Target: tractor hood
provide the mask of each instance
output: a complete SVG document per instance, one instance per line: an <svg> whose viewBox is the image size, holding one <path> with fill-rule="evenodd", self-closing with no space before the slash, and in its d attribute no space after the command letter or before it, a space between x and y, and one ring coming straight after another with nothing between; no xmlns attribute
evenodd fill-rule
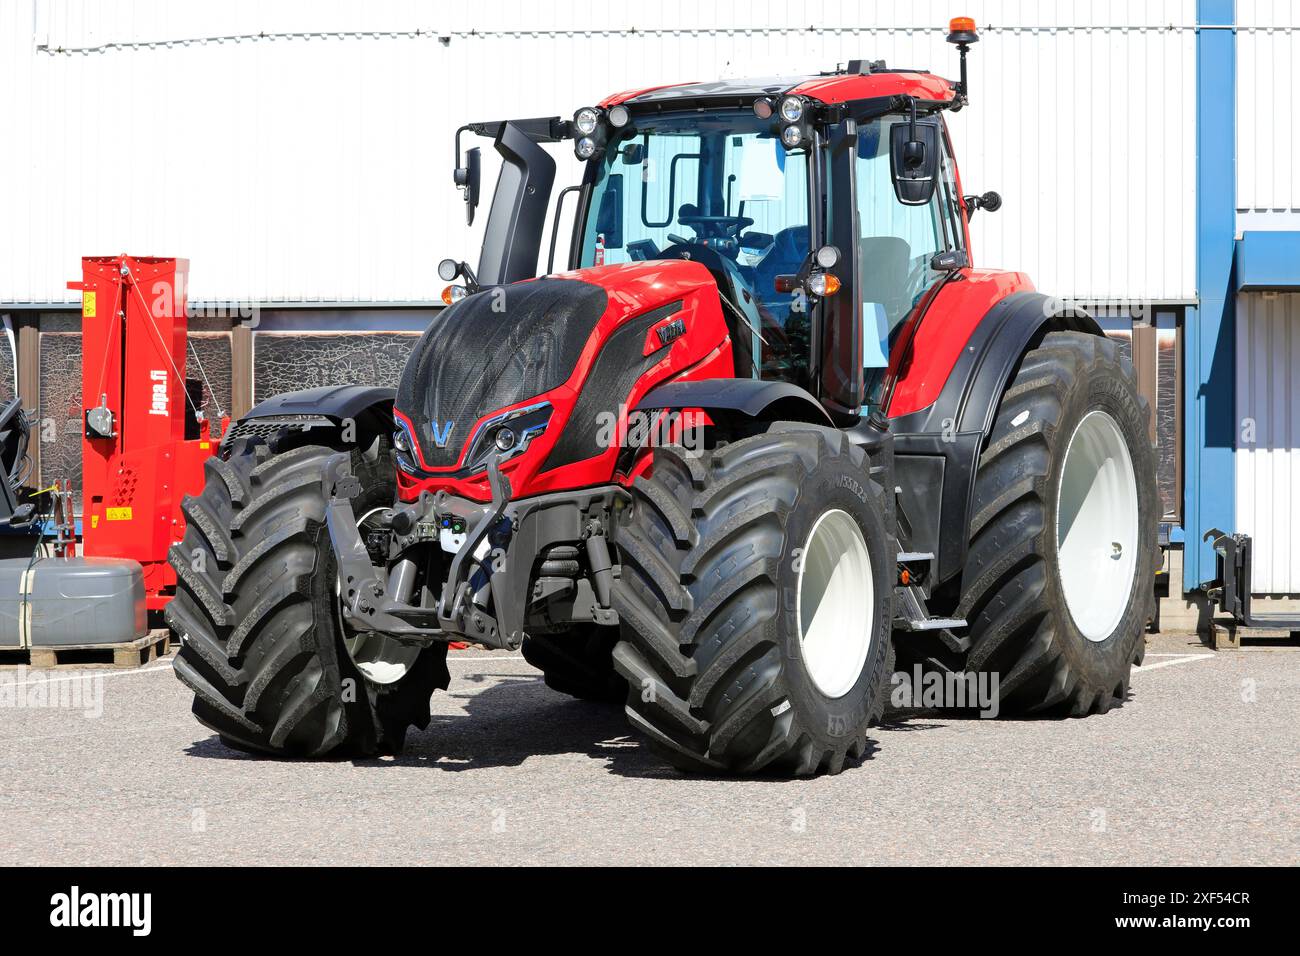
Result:
<svg viewBox="0 0 1300 956"><path fill-rule="evenodd" d="M482 471L491 447L483 444L488 425L498 426L504 414L532 416L518 419L531 434L527 458L537 458L532 469L551 468L600 455L593 422L599 412L629 407L640 380L658 366L671 375L681 360L694 360L728 344L716 286L708 271L697 263L672 260L597 267L488 289L470 296L443 310L422 335L405 365L395 400L397 419L411 446L401 465L408 472L468 478ZM655 336L658 327L673 327Z"/></svg>
<svg viewBox="0 0 1300 956"><path fill-rule="evenodd" d="M584 281L542 279L501 287L469 296L443 311L426 330L406 364L397 392L396 407L411 420L426 468L444 468L457 465L474 424L487 413L512 406L562 385L571 375L586 342L608 306L607 293L601 286Z"/></svg>

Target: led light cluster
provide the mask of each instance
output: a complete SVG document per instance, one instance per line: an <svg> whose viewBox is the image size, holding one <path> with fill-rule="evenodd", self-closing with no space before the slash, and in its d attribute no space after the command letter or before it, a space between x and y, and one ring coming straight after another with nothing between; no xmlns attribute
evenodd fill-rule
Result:
<svg viewBox="0 0 1300 956"><path fill-rule="evenodd" d="M578 159L585 161L597 155L604 147L607 137L607 128L619 129L627 125L630 120L630 113L626 106L617 105L604 112L599 107L583 107L576 112L572 123L575 135L575 153Z"/></svg>
<svg viewBox="0 0 1300 956"><path fill-rule="evenodd" d="M781 124L780 137L782 144L789 150L795 150L806 146L811 141L807 103L803 97L795 95L787 95L778 100L773 97L761 97L754 102L753 110L758 119L769 119L775 116Z"/></svg>

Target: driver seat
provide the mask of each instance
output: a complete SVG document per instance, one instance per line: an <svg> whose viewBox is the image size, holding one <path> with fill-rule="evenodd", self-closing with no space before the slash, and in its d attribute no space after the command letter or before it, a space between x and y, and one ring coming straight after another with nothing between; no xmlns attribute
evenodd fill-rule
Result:
<svg viewBox="0 0 1300 956"><path fill-rule="evenodd" d="M809 226L784 227L775 234L772 245L754 266L754 281L757 297L771 311L773 306L788 306L789 297L775 292L774 283L777 275L796 273L809 252L810 234ZM789 308L778 308L774 314L780 314L783 322Z"/></svg>

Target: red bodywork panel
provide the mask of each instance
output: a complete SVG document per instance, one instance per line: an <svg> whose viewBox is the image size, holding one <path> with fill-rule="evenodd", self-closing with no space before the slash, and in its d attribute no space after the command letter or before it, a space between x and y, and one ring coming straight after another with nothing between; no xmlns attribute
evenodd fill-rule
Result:
<svg viewBox="0 0 1300 956"><path fill-rule="evenodd" d="M1002 299L1015 292L1035 290L1027 275L1016 272L964 269L960 280L947 282L933 297L927 309L917 309L900 330L898 341L905 347L894 349L888 374L897 379L886 415L893 418L921 410L936 400L973 332L991 308Z"/></svg>
<svg viewBox="0 0 1300 956"><path fill-rule="evenodd" d="M626 102L644 94L667 88L690 85L696 81L691 81L687 83L665 84L642 88L635 88L610 95L599 103L599 107L606 109Z"/></svg>
<svg viewBox="0 0 1300 956"><path fill-rule="evenodd" d="M563 385L505 408L484 409L474 427L498 413L546 401L555 409L545 431L522 453L502 465L502 474L509 477L513 498L610 483L615 477L615 464L622 446L615 442L597 456L544 471L540 470L565 427L600 349L614 331L628 321L658 307L681 300L683 305L670 319L683 322L686 332L661 347L662 357L640 376L618 412L618 435L627 432L627 414L650 389L667 381L732 377L734 373L731 344L715 283L707 269L696 262L677 260L651 261L594 267L553 275L557 279L575 279L604 287L609 303L582 350L574 371ZM470 451L468 438L456 465L442 469L426 467L417 445L413 450L429 477L398 472L399 499L413 502L422 491L446 490L451 494L479 501L492 500L485 472L465 478L452 477ZM394 411L414 431L415 423Z"/></svg>
<svg viewBox="0 0 1300 956"><path fill-rule="evenodd" d="M84 555L129 558L143 565L147 607L154 611L166 605L175 584L175 573L166 561L169 547L182 539L185 523L179 507L183 495L200 493L203 485L203 462L217 451L218 442L210 438L204 421L200 439L185 441L186 299L187 259L120 256L83 258L83 280L67 284L82 292L83 407L89 410L104 401L113 414L114 438L87 438L82 430L83 551Z"/></svg>
<svg viewBox="0 0 1300 956"><path fill-rule="evenodd" d="M911 72L868 74L841 74L812 78L791 89L788 93L802 95L827 104L833 104L871 98L899 95L912 96L919 100L950 101L954 96L953 85L947 80L934 74Z"/></svg>
<svg viewBox="0 0 1300 956"><path fill-rule="evenodd" d="M791 78L792 85L785 92L789 94L798 94L829 105L861 99L901 95L911 96L924 101L951 101L955 94L952 82L933 74L916 72L880 72L869 74L836 74L803 78ZM677 89L696 85L692 82L665 84L628 90L613 94L597 104L603 109L632 102L641 96L670 88ZM746 81L738 80L736 85L742 85ZM763 81L764 86L771 81Z"/></svg>

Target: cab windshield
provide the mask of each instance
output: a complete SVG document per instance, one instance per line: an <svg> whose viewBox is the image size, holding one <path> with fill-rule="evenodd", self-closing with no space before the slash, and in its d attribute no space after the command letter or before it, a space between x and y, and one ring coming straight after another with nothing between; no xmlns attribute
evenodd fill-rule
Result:
<svg viewBox="0 0 1300 956"><path fill-rule="evenodd" d="M707 266L717 279L735 344L745 360L737 363L739 373L807 385L809 315L801 299L775 290L776 276L796 273L810 251L808 157L805 150L787 151L773 133L773 123L757 119L749 110L640 117L610 143L597 166L582 237L580 265L613 264L657 259L691 259Z"/></svg>

